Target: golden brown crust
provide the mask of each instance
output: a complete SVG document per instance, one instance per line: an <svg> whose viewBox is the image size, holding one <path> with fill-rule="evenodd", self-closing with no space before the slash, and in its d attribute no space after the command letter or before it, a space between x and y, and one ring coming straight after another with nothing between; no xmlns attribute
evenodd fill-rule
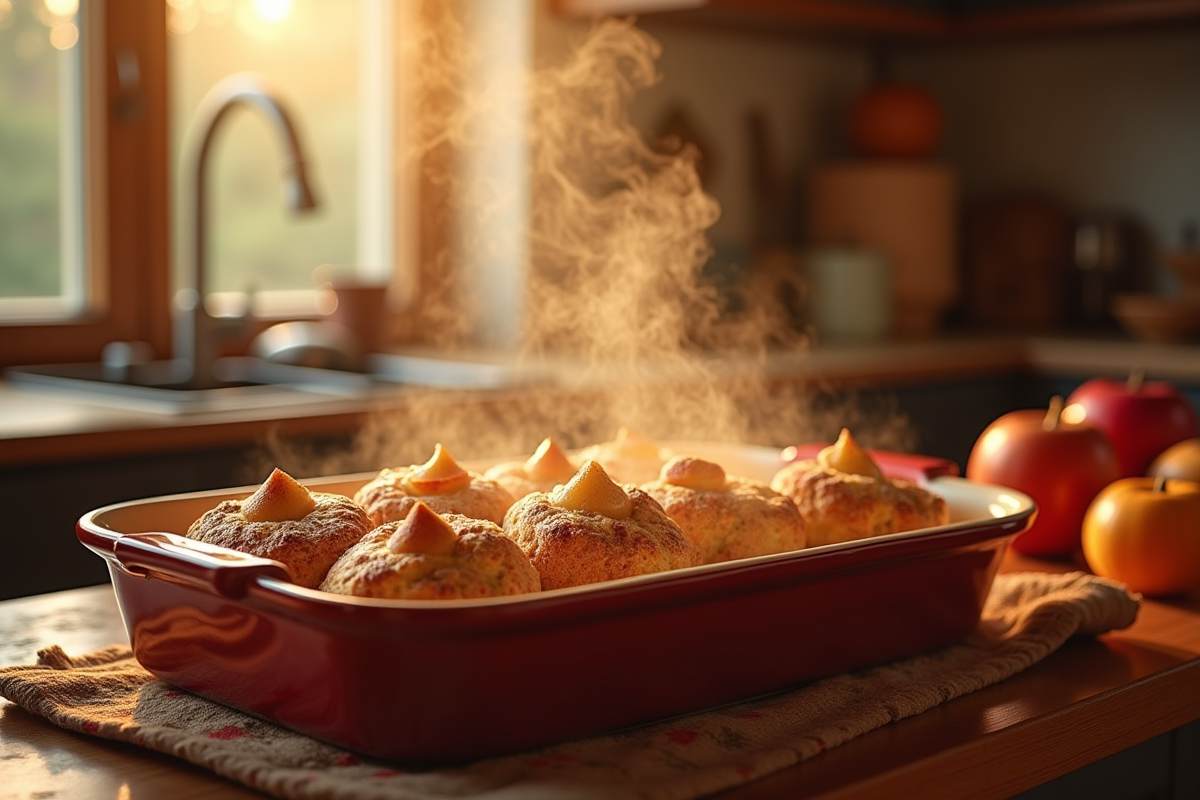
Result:
<svg viewBox="0 0 1200 800"><path fill-rule="evenodd" d="M242 500L225 500L206 512L190 526L186 536L208 543L279 561L286 566L294 583L309 588L318 586L330 567L346 549L359 540L371 530L372 524L364 510L349 498L335 494L311 492L316 504L313 510L299 520L250 522L242 511Z"/></svg>
<svg viewBox="0 0 1200 800"><path fill-rule="evenodd" d="M541 587L538 574L523 553L494 523L455 514L446 514L441 516L460 537L451 555L432 555L421 553L396 553L387 545L403 521L393 521L382 524L346 551L330 569L319 589L327 592L373 598L423 600L464 599L506 596L539 591Z"/></svg>
<svg viewBox="0 0 1200 800"><path fill-rule="evenodd" d="M513 496L498 482L469 471L470 481L463 489L447 493L422 495L412 492L406 483L419 465L384 470L357 491L354 498L366 511L376 527L386 522L403 520L418 500L422 501L438 514L456 514L501 524L506 512L513 502Z"/></svg>
<svg viewBox="0 0 1200 800"><path fill-rule="evenodd" d="M516 502L505 519L504 531L524 552L540 575L543 589L561 588L699 565L703 562L700 550L666 514L654 499L638 488L626 486L633 507L628 518L614 519L600 514L568 510L551 504L549 494L536 492Z"/></svg>
<svg viewBox="0 0 1200 800"><path fill-rule="evenodd" d="M943 498L909 481L896 478L878 478L842 472L822 466L812 459L788 464L773 477L770 487L792 499L805 521L808 547L936 526L948 523L949 511Z"/></svg>
<svg viewBox="0 0 1200 800"><path fill-rule="evenodd" d="M660 504L667 514L702 551L705 564L802 549L807 542L804 522L791 499L780 494L763 483L730 475L720 491L703 491L680 486L661 480L646 484L642 488Z"/></svg>

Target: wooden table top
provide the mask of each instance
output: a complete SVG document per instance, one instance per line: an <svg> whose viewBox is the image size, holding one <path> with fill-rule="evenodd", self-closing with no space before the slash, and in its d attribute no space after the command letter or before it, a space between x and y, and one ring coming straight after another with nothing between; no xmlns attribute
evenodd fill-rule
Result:
<svg viewBox="0 0 1200 800"><path fill-rule="evenodd" d="M1008 797L1200 718L1200 594L1166 601L1146 600L1134 626L1093 639L1072 640L1042 662L1005 681L859 737L808 762L764 778L728 794L737 798L791 797L795 798ZM125 745L66 732L0 699L0 759L4 764L4 797L171 797L178 800L220 793L222 797L247 798L264 796L178 760ZM0 664L33 664L38 649L55 643L74 655L127 639L111 587L101 586L0 602ZM1033 561L1009 554L1004 570L1069 571L1073 565Z"/></svg>

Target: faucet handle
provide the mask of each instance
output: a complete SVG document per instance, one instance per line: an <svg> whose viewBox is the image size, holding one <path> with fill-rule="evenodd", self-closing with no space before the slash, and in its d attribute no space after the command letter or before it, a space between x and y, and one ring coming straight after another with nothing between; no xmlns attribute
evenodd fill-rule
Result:
<svg viewBox="0 0 1200 800"><path fill-rule="evenodd" d="M138 365L148 363L154 360L154 352L151 345L142 341L113 341L106 344L102 351L102 363L105 380L114 383L124 382L129 380L131 370Z"/></svg>
<svg viewBox="0 0 1200 800"><path fill-rule="evenodd" d="M256 282L247 283L244 293L244 304L241 312L238 316L239 319L250 321L256 319L255 311L256 299L260 291Z"/></svg>

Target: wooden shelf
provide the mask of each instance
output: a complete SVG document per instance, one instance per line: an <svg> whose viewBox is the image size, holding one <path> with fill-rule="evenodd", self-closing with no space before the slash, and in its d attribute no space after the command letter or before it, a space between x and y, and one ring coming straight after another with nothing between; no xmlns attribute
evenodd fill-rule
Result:
<svg viewBox="0 0 1200 800"><path fill-rule="evenodd" d="M1100 2L1078 2L1040 5L1003 11L993 11L968 14L951 20L949 36L989 36L1078 31L1097 29L1113 29L1200 21L1200 0L1105 0Z"/></svg>
<svg viewBox="0 0 1200 800"><path fill-rule="evenodd" d="M1060 0L1054 3L989 3L983 9L952 13L928 10L907 4L862 0L553 0L554 12L567 17L580 17L636 15L645 21L696 26L716 30L778 35L865 35L874 37L943 40L1124 28L1200 21L1200 0Z"/></svg>

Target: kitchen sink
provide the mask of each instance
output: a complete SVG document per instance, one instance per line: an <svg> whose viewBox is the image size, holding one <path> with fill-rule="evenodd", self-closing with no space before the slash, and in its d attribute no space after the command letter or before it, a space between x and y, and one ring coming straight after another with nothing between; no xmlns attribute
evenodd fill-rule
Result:
<svg viewBox="0 0 1200 800"><path fill-rule="evenodd" d="M190 371L187 361L165 360L118 365L96 362L15 367L5 371L5 380L15 389L41 392L104 405L161 413L176 414L309 404L340 399L360 399L389 394L410 386L465 390L496 390L549 381L549 372L502 363L392 354L377 354L366 357L363 373L279 363L255 357L223 357L214 362L215 385L199 389L187 383Z"/></svg>
<svg viewBox="0 0 1200 800"><path fill-rule="evenodd" d="M5 371L5 379L13 388L42 392L84 401L163 413L186 413L309 403L325 398L361 396L371 388L371 381L366 376L329 370L276 364L253 358L232 357L217 360L214 371L219 379L210 387L196 388L187 382L190 371L187 362L172 360L154 361L118 366L95 362L14 367Z"/></svg>
<svg viewBox="0 0 1200 800"><path fill-rule="evenodd" d="M524 365L505 360L482 357L467 360L454 358L400 354L374 354L367 357L365 363L366 373L373 379L382 383L459 389L496 390L552 383L555 378L555 371L547 365Z"/></svg>

